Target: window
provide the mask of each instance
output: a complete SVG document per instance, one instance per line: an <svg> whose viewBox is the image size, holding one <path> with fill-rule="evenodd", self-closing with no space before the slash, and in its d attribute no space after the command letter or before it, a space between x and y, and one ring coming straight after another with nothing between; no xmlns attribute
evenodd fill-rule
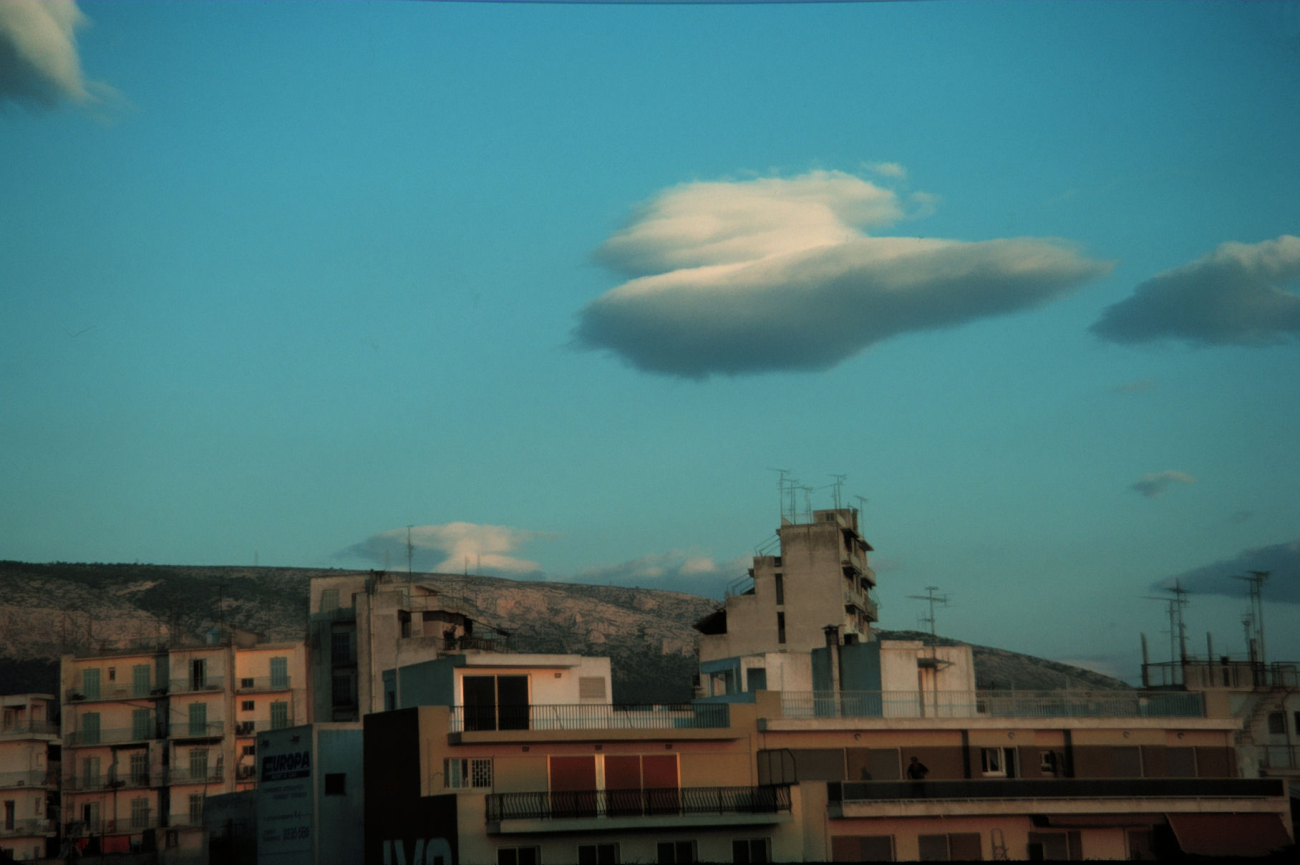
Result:
<svg viewBox="0 0 1300 865"><path fill-rule="evenodd" d="M207 735L207 704L203 702L190 703L188 709L188 734L191 736L203 736Z"/></svg>
<svg viewBox="0 0 1300 865"><path fill-rule="evenodd" d="M190 680L191 689L196 691L205 689L207 684L206 669L206 659L191 659Z"/></svg>
<svg viewBox="0 0 1300 865"><path fill-rule="evenodd" d="M603 677L579 677L579 696L580 700L604 700L606 695L605 680Z"/></svg>
<svg viewBox="0 0 1300 865"><path fill-rule="evenodd" d="M14 800L6 800L4 803L4 814L3 818L4 822L3 826L7 830L11 830L15 828L16 808L16 804Z"/></svg>
<svg viewBox="0 0 1300 865"><path fill-rule="evenodd" d="M188 800L189 810L188 816L190 825L198 825L202 823L203 803L204 796L199 793L191 793Z"/></svg>
<svg viewBox="0 0 1300 865"><path fill-rule="evenodd" d="M192 748L189 753L189 774L191 780L198 781L206 779L208 772L208 759L209 757L207 748Z"/></svg>
<svg viewBox="0 0 1300 865"><path fill-rule="evenodd" d="M255 756L256 750L256 745L244 745L241 752L243 756Z"/></svg>
<svg viewBox="0 0 1300 865"><path fill-rule="evenodd" d="M770 838L753 838L751 839L735 839L732 843L733 863L766 863L770 861Z"/></svg>
<svg viewBox="0 0 1300 865"><path fill-rule="evenodd" d="M96 756L83 758L82 765L82 771L83 789L93 789L99 786L100 782L100 758Z"/></svg>
<svg viewBox="0 0 1300 865"><path fill-rule="evenodd" d="M116 671L115 667L107 667L107 680L111 682L116 681Z"/></svg>
<svg viewBox="0 0 1300 865"><path fill-rule="evenodd" d="M539 847L502 847L497 849L497 865L540 865L540 852Z"/></svg>
<svg viewBox="0 0 1300 865"><path fill-rule="evenodd" d="M351 634L346 631L332 632L331 639L331 651L332 663L336 665L353 663L353 659Z"/></svg>
<svg viewBox="0 0 1300 865"><path fill-rule="evenodd" d="M408 638L412 636L411 619L411 614L407 611L398 611L398 619L401 637Z"/></svg>
<svg viewBox="0 0 1300 865"><path fill-rule="evenodd" d="M786 633L785 616L784 612L777 612L778 643L784 644L786 641Z"/></svg>
<svg viewBox="0 0 1300 865"><path fill-rule="evenodd" d="M151 730L152 726L150 709L134 709L132 712L132 740L146 740L151 738Z"/></svg>
<svg viewBox="0 0 1300 865"><path fill-rule="evenodd" d="M149 782L148 763L148 756L147 752L135 752L131 754L130 761L131 782L136 785L141 786L147 786Z"/></svg>
<svg viewBox="0 0 1300 865"><path fill-rule="evenodd" d="M1268 733L1271 735L1285 735L1286 731L1285 716L1283 712L1270 712L1267 717Z"/></svg>
<svg viewBox="0 0 1300 865"><path fill-rule="evenodd" d="M282 729L289 726L289 720L288 705L287 701L273 701L270 706L271 722L271 729Z"/></svg>
<svg viewBox="0 0 1300 865"><path fill-rule="evenodd" d="M695 841L673 841L669 842L658 842L657 847L657 864L662 865L690 865L697 861Z"/></svg>
<svg viewBox="0 0 1300 865"><path fill-rule="evenodd" d="M466 731L529 729L529 680L527 675L494 676L468 675L462 678L464 725Z"/></svg>
<svg viewBox="0 0 1300 865"><path fill-rule="evenodd" d="M775 602L778 605L784 605L784 600L783 575L779 573L774 574Z"/></svg>
<svg viewBox="0 0 1300 865"><path fill-rule="evenodd" d="M256 687L255 678L245 677L240 679L240 688L245 689L251 689Z"/></svg>
<svg viewBox="0 0 1300 865"><path fill-rule="evenodd" d="M1082 859L1081 844L1081 834L1077 831L1048 833L1044 832L1028 832L1028 859L1038 861L1044 860L1061 861Z"/></svg>
<svg viewBox="0 0 1300 865"><path fill-rule="evenodd" d="M334 706L346 706L354 704L356 700L353 694L353 678L349 672L334 674L332 681L332 701Z"/></svg>
<svg viewBox="0 0 1300 865"><path fill-rule="evenodd" d="M767 686L766 679L766 670L762 667L752 667L748 669L747 678L747 690L751 692L762 690L766 690Z"/></svg>
<svg viewBox="0 0 1300 865"><path fill-rule="evenodd" d="M149 799L145 797L132 798L130 803L131 825L131 829L145 829L149 827Z"/></svg>
<svg viewBox="0 0 1300 865"><path fill-rule="evenodd" d="M346 773L327 773L324 778L324 791L325 795L341 796L346 795Z"/></svg>
<svg viewBox="0 0 1300 865"><path fill-rule="evenodd" d="M100 698L100 670L96 669L85 669L82 674L83 683L82 688L84 697L89 700L96 700Z"/></svg>
<svg viewBox="0 0 1300 865"><path fill-rule="evenodd" d="M241 701L241 711L255 711L255 701L251 700Z"/></svg>
<svg viewBox="0 0 1300 865"><path fill-rule="evenodd" d="M918 852L920 861L977 861L982 859L982 847L979 833L962 833L958 834L918 835Z"/></svg>
<svg viewBox="0 0 1300 865"><path fill-rule="evenodd" d="M164 839L164 844L165 848L176 848L178 845L178 832L175 830L169 830L165 832Z"/></svg>
<svg viewBox="0 0 1300 865"><path fill-rule="evenodd" d="M1040 772L1045 775L1055 776L1059 773L1058 764L1058 757L1055 751L1046 750L1040 752Z"/></svg>
<svg viewBox="0 0 1300 865"><path fill-rule="evenodd" d="M451 789L474 788L490 788L492 784L492 761L489 757L484 759L444 759L444 775L446 787Z"/></svg>
<svg viewBox="0 0 1300 865"><path fill-rule="evenodd" d="M149 696L151 687L151 671L149 665L133 665L133 696L138 697L145 697Z"/></svg>
<svg viewBox="0 0 1300 865"><path fill-rule="evenodd" d="M1012 747L981 748L981 769L983 775L994 777L1017 777L1016 766L1016 750Z"/></svg>
<svg viewBox="0 0 1300 865"><path fill-rule="evenodd" d="M578 844L578 865L618 865L619 859L619 845L615 843L604 843L600 844Z"/></svg>
<svg viewBox="0 0 1300 865"><path fill-rule="evenodd" d="M289 678L287 668L287 657L273 657L270 661L270 687L274 689L287 689L289 686Z"/></svg>
<svg viewBox="0 0 1300 865"><path fill-rule="evenodd" d="M337 609L339 605L339 591L336 587L332 589L325 589L321 592L319 610L321 612L331 612Z"/></svg>
<svg viewBox="0 0 1300 865"><path fill-rule="evenodd" d="M80 744L98 744L100 741L100 715L97 711L83 714L81 721L81 729Z"/></svg>

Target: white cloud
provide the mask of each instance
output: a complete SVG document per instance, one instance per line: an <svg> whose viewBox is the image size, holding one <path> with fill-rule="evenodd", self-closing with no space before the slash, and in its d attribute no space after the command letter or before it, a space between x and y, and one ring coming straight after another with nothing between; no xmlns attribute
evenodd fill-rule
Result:
<svg viewBox="0 0 1300 865"><path fill-rule="evenodd" d="M697 378L717 373L744 374L778 370L814 370L832 367L876 342L906 332L947 327L1040 304L1107 270L1109 265L1084 258L1063 241L1023 238L968 242L933 238L868 236L862 227L884 227L908 216L895 192L843 172L816 171L798 177L684 184L664 191L639 209L628 226L612 235L595 253L599 261L634 278L589 303L580 313L574 341L583 348L610 350L641 370ZM925 208L934 198L911 196L912 205Z"/></svg>
<svg viewBox="0 0 1300 865"><path fill-rule="evenodd" d="M570 576L551 578L568 582L636 587L680 592L704 596L721 597L729 584L745 576L750 565L750 558L741 558L721 563L716 562L713 557L690 551L675 550L665 553L647 555L634 559L588 569Z"/></svg>
<svg viewBox="0 0 1300 865"><path fill-rule="evenodd" d="M1255 244L1223 243L1211 253L1184 266L1160 273L1138 286L1130 297L1107 308L1090 330L1102 338L1119 344L1173 339L1201 345L1269 345L1300 336L1300 296L1283 288L1300 278L1300 237L1282 235L1276 239Z"/></svg>
<svg viewBox="0 0 1300 865"><path fill-rule="evenodd" d="M1149 498L1157 497L1163 494L1173 483L1188 484L1193 484L1197 482L1196 478L1184 472L1178 471L1164 471L1156 473L1146 473L1137 481L1130 488Z"/></svg>
<svg viewBox="0 0 1300 865"><path fill-rule="evenodd" d="M877 162L875 163L866 163L865 166L868 170L881 176L899 179L905 179L907 176L907 172L904 166L896 162Z"/></svg>
<svg viewBox="0 0 1300 865"><path fill-rule="evenodd" d="M0 100L7 99L31 105L52 106L65 99L83 105L93 99L83 76L74 33L88 21L72 0L6 0L0 3Z"/></svg>
<svg viewBox="0 0 1300 865"><path fill-rule="evenodd" d="M410 530L410 541L416 570L442 572L461 572L467 569L475 573L529 574L541 570L537 562L506 555L514 552L531 540L553 536L546 533L503 526L473 524L466 522L453 522L448 524L413 526ZM341 552L340 557L363 559L394 568L404 567L406 563L408 530L404 527L375 534Z"/></svg>

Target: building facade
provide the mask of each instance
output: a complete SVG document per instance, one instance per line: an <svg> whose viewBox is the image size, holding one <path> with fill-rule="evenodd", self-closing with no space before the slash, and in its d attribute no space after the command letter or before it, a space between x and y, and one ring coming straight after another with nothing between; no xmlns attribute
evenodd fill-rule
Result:
<svg viewBox="0 0 1300 865"><path fill-rule="evenodd" d="M24 694L0 697L0 850L14 860L40 859L55 855L58 829L60 747L57 717L58 699L48 694Z"/></svg>

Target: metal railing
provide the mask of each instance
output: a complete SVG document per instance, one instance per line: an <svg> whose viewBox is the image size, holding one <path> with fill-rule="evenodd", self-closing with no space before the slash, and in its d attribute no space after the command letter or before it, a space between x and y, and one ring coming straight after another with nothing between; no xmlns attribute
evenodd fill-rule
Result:
<svg viewBox="0 0 1300 865"><path fill-rule="evenodd" d="M169 687L171 694L219 691L224 690L224 677L219 675L206 675L201 679L191 678L171 679Z"/></svg>
<svg viewBox="0 0 1300 865"><path fill-rule="evenodd" d="M63 790L68 791L80 792L119 789L137 789L158 786L154 779L159 776L155 773L147 773L133 774L129 772L120 775L111 772L89 777L69 776L63 779Z"/></svg>
<svg viewBox="0 0 1300 865"><path fill-rule="evenodd" d="M192 827L201 826L203 823L201 815L184 814L169 814L167 820L167 827Z"/></svg>
<svg viewBox="0 0 1300 865"><path fill-rule="evenodd" d="M645 705L576 704L482 707L452 707L450 732L464 732L504 730L540 730L679 729L724 728L729 727L729 707L724 703L710 704Z"/></svg>
<svg viewBox="0 0 1300 865"><path fill-rule="evenodd" d="M196 773L185 767L170 768L167 773L167 781L168 785L202 784L217 783L224 780L224 767L211 766L202 772Z"/></svg>
<svg viewBox="0 0 1300 865"><path fill-rule="evenodd" d="M134 728L118 728L95 731L75 731L67 733L64 737L64 746L77 747L128 743L126 742L148 741L162 738L154 726L151 719L148 730L138 730Z"/></svg>
<svg viewBox="0 0 1300 865"><path fill-rule="evenodd" d="M16 721L5 724L0 730L0 737L13 737L33 735L58 735L60 731L58 722L43 720L26 720L24 721Z"/></svg>
<svg viewBox="0 0 1300 865"><path fill-rule="evenodd" d="M458 637L443 637L444 651L453 652L458 651L473 650L505 653L511 651L508 638L498 637L456 636Z"/></svg>
<svg viewBox="0 0 1300 865"><path fill-rule="evenodd" d="M20 820L14 820L10 825L0 819L0 837L15 837L31 835L39 835L56 832L56 821L45 818L28 818Z"/></svg>
<svg viewBox="0 0 1300 865"><path fill-rule="evenodd" d="M271 676L261 677L242 677L238 679L237 692L278 691L284 691L291 690L290 677L286 675L278 677Z"/></svg>
<svg viewBox="0 0 1300 865"><path fill-rule="evenodd" d="M756 786L752 787L703 787L490 794L486 797L486 821L492 823L515 819L576 819L600 817L627 817L726 814L773 814L791 810L789 786Z"/></svg>
<svg viewBox="0 0 1300 865"><path fill-rule="evenodd" d="M204 738L219 737L223 735L224 727L224 722L220 720L210 721L199 723L189 721L182 719L172 724L169 734L169 738Z"/></svg>
<svg viewBox="0 0 1300 865"><path fill-rule="evenodd" d="M1292 745L1265 745L1259 747L1259 764L1262 769L1300 769L1300 746Z"/></svg>
<svg viewBox="0 0 1300 865"><path fill-rule="evenodd" d="M1295 662L1275 662L1267 664L1241 659L1229 659L1227 663L1189 658L1184 661L1153 662L1143 665L1144 680L1151 687L1186 687L1200 689L1217 689L1222 688L1240 690L1277 688L1300 688L1300 666Z"/></svg>
<svg viewBox="0 0 1300 865"><path fill-rule="evenodd" d="M1051 799L1124 798L1270 798L1286 796L1285 781L1277 779L1184 778L1135 778L1131 779L1001 779L934 781L864 781L831 783L827 788L831 802L864 802L888 800Z"/></svg>
<svg viewBox="0 0 1300 865"><path fill-rule="evenodd" d="M161 696L167 693L166 686L151 683L137 688L133 683L114 683L107 685L101 685L97 692L89 695L83 688L70 688L65 691L65 702L93 702L135 700Z"/></svg>
<svg viewBox="0 0 1300 865"><path fill-rule="evenodd" d="M0 773L0 788L29 787L53 787L58 786L58 777L57 768L43 771L11 772Z"/></svg>
<svg viewBox="0 0 1300 865"><path fill-rule="evenodd" d="M1121 691L982 691L844 691L782 692L782 717L789 719L808 719L846 717L967 718L982 717L1013 718L1146 717L1205 717L1204 697L1197 693Z"/></svg>

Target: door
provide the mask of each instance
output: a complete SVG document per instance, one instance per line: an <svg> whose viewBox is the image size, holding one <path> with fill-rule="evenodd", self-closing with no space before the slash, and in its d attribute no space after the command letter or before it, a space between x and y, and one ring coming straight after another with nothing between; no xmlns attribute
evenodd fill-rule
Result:
<svg viewBox="0 0 1300 865"><path fill-rule="evenodd" d="M148 664L133 666L133 696L138 697L148 697L151 689L151 670Z"/></svg>
<svg viewBox="0 0 1300 865"><path fill-rule="evenodd" d="M287 658L283 657L274 657L270 659L271 679L270 686L274 689L287 689L289 686L289 679L287 669Z"/></svg>
<svg viewBox="0 0 1300 865"><path fill-rule="evenodd" d="M528 676L497 676L497 700L499 715L499 730L529 730L529 707Z"/></svg>
<svg viewBox="0 0 1300 865"><path fill-rule="evenodd" d="M597 792L595 756L550 757L551 812L553 817L594 817L597 812L596 802Z"/></svg>
<svg viewBox="0 0 1300 865"><path fill-rule="evenodd" d="M464 722L464 730L469 731L484 731L496 729L496 676L466 676L462 678Z"/></svg>

